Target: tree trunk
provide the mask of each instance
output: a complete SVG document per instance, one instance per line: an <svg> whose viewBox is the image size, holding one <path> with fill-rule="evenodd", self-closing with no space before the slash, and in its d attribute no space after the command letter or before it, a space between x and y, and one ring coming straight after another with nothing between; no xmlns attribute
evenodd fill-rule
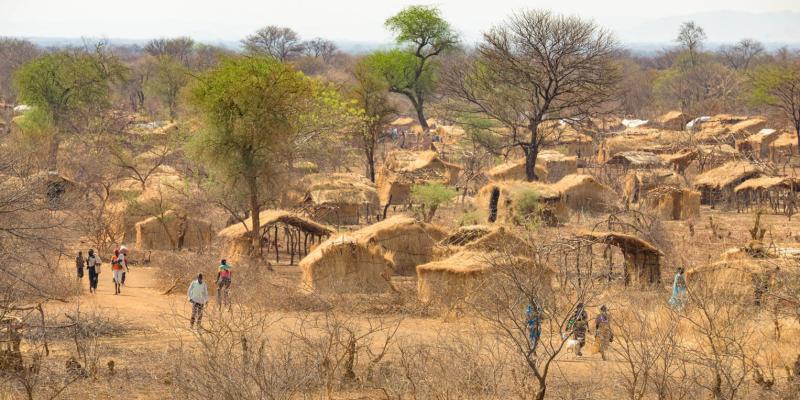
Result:
<svg viewBox="0 0 800 400"><path fill-rule="evenodd" d="M250 200L250 212L252 221L251 232L251 254L257 257L261 257L260 234L260 206L258 196L258 189L257 178L255 175L247 176L247 181Z"/></svg>
<svg viewBox="0 0 800 400"><path fill-rule="evenodd" d="M436 211L438 207L438 205L434 204L432 205L431 205L425 219L425 222L429 222L428 223L432 221Z"/></svg>
<svg viewBox="0 0 800 400"><path fill-rule="evenodd" d="M50 142L47 163L48 172L58 172L57 158L60 146L61 139L60 134L57 132L53 134Z"/></svg>
<svg viewBox="0 0 800 400"><path fill-rule="evenodd" d="M525 155L525 167L526 177L528 181L536 181L540 178L536 176L535 168L536 162L538 155L539 150L538 146L532 145L527 145L523 148Z"/></svg>
<svg viewBox="0 0 800 400"><path fill-rule="evenodd" d="M374 150L366 150L367 171L367 175L371 182L375 183L376 180L375 169Z"/></svg>
<svg viewBox="0 0 800 400"><path fill-rule="evenodd" d="M416 111L419 122L421 126L424 131L428 131L429 129L424 113L424 104L422 99L418 99L416 100L412 99L412 103Z"/></svg>
<svg viewBox="0 0 800 400"><path fill-rule="evenodd" d="M546 383L540 379L539 383L539 387L537 391L535 399L538 400L543 400L545 399L546 391Z"/></svg>

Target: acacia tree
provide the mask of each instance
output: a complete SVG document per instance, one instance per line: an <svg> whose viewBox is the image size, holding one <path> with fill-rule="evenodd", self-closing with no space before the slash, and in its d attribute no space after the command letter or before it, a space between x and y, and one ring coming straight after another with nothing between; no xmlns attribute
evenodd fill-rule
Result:
<svg viewBox="0 0 800 400"><path fill-rule="evenodd" d="M145 52L151 56L159 58L164 57L168 57L177 60L186 66L189 63L195 43L191 38L185 37L180 37L176 38L166 38L154 39L148 42L144 48Z"/></svg>
<svg viewBox="0 0 800 400"><path fill-rule="evenodd" d="M696 66L698 61L697 54L701 47L703 42L707 37L703 28L698 25L693 21L688 21L681 24L677 38L675 40L684 47L688 53L690 62L692 66Z"/></svg>
<svg viewBox="0 0 800 400"><path fill-rule="evenodd" d="M100 45L94 53L84 51L62 51L48 54L33 60L20 68L15 75L15 84L19 99L23 102L35 108L35 110L49 126L51 133L47 164L50 171L57 171L57 160L60 144L65 135L72 135L80 133L85 130L92 120L100 116L110 106L111 82L121 75L123 68L114 57L108 56L103 51Z"/></svg>
<svg viewBox="0 0 800 400"><path fill-rule="evenodd" d="M333 130L339 118L330 114L343 106L333 89L296 71L290 66L268 57L245 57L225 60L216 67L204 74L192 89L191 101L198 113L204 117L204 129L192 139L190 151L196 158L205 162L223 180L229 182L242 182L246 190L252 223L252 254L258 256L261 250L259 233L263 186L286 153L293 154L323 133Z"/></svg>
<svg viewBox="0 0 800 400"><path fill-rule="evenodd" d="M594 115L612 100L620 76L615 59L618 49L617 42L609 32L593 23L573 16L555 15L547 11L531 10L512 15L507 22L486 32L474 55L455 62L443 79L446 91L457 100L456 108L467 115L483 115L502 124L505 129L502 133L509 146L519 147L525 154L527 180L532 181L538 179L534 169L539 150L556 130L540 130L542 122L564 120L579 121Z"/></svg>
<svg viewBox="0 0 800 400"><path fill-rule="evenodd" d="M765 65L750 74L754 89L752 95L753 99L756 103L768 105L782 111L792 123L800 144L800 61L796 60L792 61L787 61L776 64Z"/></svg>
<svg viewBox="0 0 800 400"><path fill-rule="evenodd" d="M433 90L435 66L433 58L456 45L459 40L448 22L442 18L438 8L423 6L410 6L385 21L385 26L396 35L396 42L400 45L408 45L407 49L376 53L373 58L373 63L382 73L389 85L389 91L406 96L414 107L421 127L427 131L428 126L424 111L425 102Z"/></svg>
<svg viewBox="0 0 800 400"><path fill-rule="evenodd" d="M304 46L296 32L290 28L274 26L267 26L260 29L242 41L246 51L250 53L272 57L282 62L287 62L301 55L304 49Z"/></svg>
<svg viewBox="0 0 800 400"><path fill-rule="evenodd" d="M720 52L722 56L731 68L735 70L748 70L751 66L751 64L757 57L765 52L764 46L757 40L744 38L732 46L725 46L720 49Z"/></svg>
<svg viewBox="0 0 800 400"><path fill-rule="evenodd" d="M329 40L321 38L316 38L304 43L304 52L309 56L321 58L326 64L331 62L338 49L335 43Z"/></svg>
<svg viewBox="0 0 800 400"><path fill-rule="evenodd" d="M360 119L360 123L356 127L356 138L365 158L367 175L372 182L376 180L375 163L375 153L378 142L386 136L384 128L396 111L388 98L386 84L364 58L355 65L352 73L355 83L351 90L351 98L353 98L363 114Z"/></svg>
<svg viewBox="0 0 800 400"><path fill-rule="evenodd" d="M159 56L150 60L150 73L144 87L157 96L162 102L167 111L170 121L174 121L177 116L179 94L188 82L189 78L188 71L184 65L176 59L169 56Z"/></svg>

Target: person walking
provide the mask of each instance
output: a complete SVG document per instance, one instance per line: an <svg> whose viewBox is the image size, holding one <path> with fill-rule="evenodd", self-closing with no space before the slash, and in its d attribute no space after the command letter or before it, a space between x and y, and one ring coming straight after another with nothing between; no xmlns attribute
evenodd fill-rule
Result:
<svg viewBox="0 0 800 400"><path fill-rule="evenodd" d="M192 305L192 312L190 320L190 328L195 327L195 322L198 328L200 327L203 314L203 309L208 300L208 289L207 285L203 280L203 276L201 272L197 277L189 286L187 293L188 300Z"/></svg>
<svg viewBox="0 0 800 400"><path fill-rule="evenodd" d="M584 308L584 303L578 303L574 314L570 320L567 328L572 331L573 338L576 342L575 350L577 356L582 356L582 348L584 347L586 340L586 334L588 327L588 315Z"/></svg>
<svg viewBox="0 0 800 400"><path fill-rule="evenodd" d="M231 267L224 258L222 259L218 268L217 281L217 297L218 307L221 308L224 303L228 307L230 307L230 303L229 294L231 283L232 274Z"/></svg>
<svg viewBox="0 0 800 400"><path fill-rule="evenodd" d="M125 245L121 245L119 249L120 253L120 258L121 256L124 260L124 264L125 268L122 273L121 286L125 285L127 273L129 272L128 254L128 250L126 246Z"/></svg>
<svg viewBox="0 0 800 400"><path fill-rule="evenodd" d="M80 283L84 275L84 270L86 261L83 256L82 251L79 251L77 256L75 260L77 273L77 279Z"/></svg>
<svg viewBox="0 0 800 400"><path fill-rule="evenodd" d="M100 268L101 264L101 259L95 253L93 249L89 249L86 263L89 281L90 293L96 293L99 279L99 275L101 272Z"/></svg>
<svg viewBox="0 0 800 400"><path fill-rule="evenodd" d="M526 314L527 318L527 323L530 343L530 347L531 351L535 350L539 339L541 335L541 324L542 314L538 305L535 301L534 303L528 305Z"/></svg>
<svg viewBox="0 0 800 400"><path fill-rule="evenodd" d="M685 277L684 272L684 268L679 267L673 281L673 286L672 295L669 302L672 307L677 309L681 309L685 306L687 294L687 286Z"/></svg>
<svg viewBox="0 0 800 400"><path fill-rule="evenodd" d="M601 355L602 360L606 361L606 352L611 341L613 341L613 334L611 329L609 312L606 305L602 305L599 314L595 319L595 340L598 351Z"/></svg>
<svg viewBox="0 0 800 400"><path fill-rule="evenodd" d="M115 295L121 294L121 287L125 270L127 270L127 265L126 260L123 254L119 250L115 250L115 254L112 259L112 263L113 279L115 287Z"/></svg>

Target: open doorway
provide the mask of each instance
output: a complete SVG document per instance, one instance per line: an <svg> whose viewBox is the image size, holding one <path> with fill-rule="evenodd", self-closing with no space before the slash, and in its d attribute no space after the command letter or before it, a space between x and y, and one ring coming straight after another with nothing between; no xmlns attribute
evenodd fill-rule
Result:
<svg viewBox="0 0 800 400"><path fill-rule="evenodd" d="M488 221L492 223L496 221L497 217L500 192L499 188L494 188L492 191L489 204L489 216Z"/></svg>

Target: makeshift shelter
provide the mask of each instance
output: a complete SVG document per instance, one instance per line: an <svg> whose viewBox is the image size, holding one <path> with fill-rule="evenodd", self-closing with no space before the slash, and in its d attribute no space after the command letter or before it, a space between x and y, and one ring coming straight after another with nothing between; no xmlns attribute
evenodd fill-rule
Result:
<svg viewBox="0 0 800 400"><path fill-rule="evenodd" d="M785 132L779 135L773 142L769 144L769 159L774 162L781 163L792 158L798 154L798 138L796 134Z"/></svg>
<svg viewBox="0 0 800 400"><path fill-rule="evenodd" d="M512 180L525 181L527 180L526 168L526 163L524 159L519 159L521 160L512 161L497 165L485 173L491 181L508 181ZM547 181L547 171L540 165L538 164L534 166L536 176L541 181Z"/></svg>
<svg viewBox="0 0 800 400"><path fill-rule="evenodd" d="M678 188L685 187L686 185L684 178L676 172L666 169L654 169L650 170L637 170L628 172L623 179L623 195L626 202L630 204L634 204L639 203L647 192L661 186L670 186Z"/></svg>
<svg viewBox="0 0 800 400"><path fill-rule="evenodd" d="M305 176L301 181L300 186L304 188L303 204L307 207L312 219L325 223L337 225L357 225L363 219L367 219L380 213L380 203L375 185L363 176L349 173L331 173L329 174L314 174Z"/></svg>
<svg viewBox="0 0 800 400"><path fill-rule="evenodd" d="M660 157L675 171L681 174L685 172L691 164L692 162L696 160L698 154L696 150L683 149L674 154L664 154Z"/></svg>
<svg viewBox="0 0 800 400"><path fill-rule="evenodd" d="M750 136L743 140L736 142L736 150L748 157L758 160L765 160L769 158L770 150L769 145L775 141L781 135L776 129L763 129L755 134Z"/></svg>
<svg viewBox="0 0 800 400"><path fill-rule="evenodd" d="M660 265L662 254L655 246L648 242L631 235L617 232L588 232L577 235L582 239L591 241L595 243L615 246L621 250L624 258L624 281L626 286L632 284L642 286L656 284L661 282L661 276Z"/></svg>
<svg viewBox="0 0 800 400"><path fill-rule="evenodd" d="M747 211L755 209L761 210L767 205L774 213L779 213L791 215L795 213L798 205L798 192L800 192L800 178L794 177L757 177L745 181L735 187L734 191L736 198L737 210L742 210Z"/></svg>
<svg viewBox="0 0 800 400"><path fill-rule="evenodd" d="M704 120L699 121L694 124L692 130L695 131L693 137L696 143L705 144L713 144L722 143L734 146L737 140L742 140L758 132L765 127L766 123L765 119L758 117L737 116L726 114L719 114Z"/></svg>
<svg viewBox="0 0 800 400"><path fill-rule="evenodd" d="M642 151L657 154L661 154L674 153L683 147L689 135L684 132L663 130L651 128L629 128L617 134L609 137L602 142L598 150L597 161L601 163L605 163L618 153L633 151Z"/></svg>
<svg viewBox="0 0 800 400"><path fill-rule="evenodd" d="M136 248L140 250L169 250L182 249L199 250L208 246L211 242L213 236L211 224L205 221L189 218L184 215L179 215L173 211L169 211L163 215L146 219L135 224L136 240Z"/></svg>
<svg viewBox="0 0 800 400"><path fill-rule="evenodd" d="M514 221L517 216L515 212L516 203L524 196L531 194L535 196L540 205L539 218L549 224L553 224L567 219L568 213L566 206L561 200L561 194L549 185L541 182L511 181L502 181L498 182L491 182L480 189L475 200L475 204L478 209L487 211L488 222L493 223L498 220L503 221Z"/></svg>
<svg viewBox="0 0 800 400"><path fill-rule="evenodd" d="M746 161L732 161L713 169L707 171L697 176L694 181L694 187L701 192L701 204L707 204L732 203L734 199L734 188L748 179L763 175L761 171L756 165Z"/></svg>
<svg viewBox="0 0 800 400"><path fill-rule="evenodd" d="M313 246L314 242L321 242L323 238L329 237L334 231L330 228L294 212L283 210L266 210L259 213L259 231L261 248L257 251L265 257L274 252L276 263L280 262L280 254L281 250L290 257L290 264L294 264L295 256L299 259L303 254L308 254L309 248ZM252 243L250 234L253 224L252 217L242 222L230 226L217 233L223 242L223 257L234 263L241 258L256 255L251 253Z"/></svg>
<svg viewBox="0 0 800 400"><path fill-rule="evenodd" d="M566 176L559 181L551 185L551 188L560 194L561 199L571 210L596 211L604 211L613 209L615 204L617 195L611 188L598 182L591 175L574 174Z"/></svg>
<svg viewBox="0 0 800 400"><path fill-rule="evenodd" d="M503 253L470 251L461 251L445 259L417 266L416 270L417 274L418 298L423 302L452 306L469 298L472 303L487 299L483 287L488 284L492 284L491 277L495 274L505 269L527 269L540 276L540 281L544 290L550 288L554 272L548 268L538 265L530 258L518 257Z"/></svg>
<svg viewBox="0 0 800 400"><path fill-rule="evenodd" d="M346 235L329 238L299 262L299 266L302 272L301 289L308 291L320 293L380 293L392 290L391 279L393 266L381 250L362 241Z"/></svg>
<svg viewBox="0 0 800 400"><path fill-rule="evenodd" d="M490 252L498 252L526 256L530 247L524 240L512 232L507 227L501 226L477 225L460 227L454 232L440 241L439 245L452 248L458 250L466 250Z"/></svg>
<svg viewBox="0 0 800 400"><path fill-rule="evenodd" d="M577 157L573 156L567 156L555 151L547 150L538 153L535 168L535 172L539 181L546 182L556 182L568 174L573 174L577 172ZM525 158L495 166L486 173L491 181L513 180L527 180L527 175L525 170L526 164Z"/></svg>
<svg viewBox="0 0 800 400"><path fill-rule="evenodd" d="M391 254L396 274L410 275L414 273L414 269L417 265L429 262L433 258L434 248L440 240L448 234L444 230L433 225L422 222L410 217L398 215L350 233L351 237L367 245L379 249L385 254Z"/></svg>
<svg viewBox="0 0 800 400"><path fill-rule="evenodd" d="M378 172L376 180L378 193L381 204L403 205L411 203L411 189L414 184L437 183L448 185L453 185L457 182L461 167L457 165L442 160L436 152L430 151L416 153L403 150L395 150L388 154L384 164Z"/></svg>
<svg viewBox="0 0 800 400"><path fill-rule="evenodd" d="M694 119L680 111L670 111L648 122L647 126L663 129L679 131L684 129L685 125L690 121Z"/></svg>
<svg viewBox="0 0 800 400"><path fill-rule="evenodd" d="M665 167L665 162L661 157L653 153L642 151L626 151L618 153L606 161L606 165L619 167L626 171L630 169L640 169L661 168Z"/></svg>
<svg viewBox="0 0 800 400"><path fill-rule="evenodd" d="M700 213L700 192L685 188L665 185L653 188L643 194L644 206L654 211L661 219L668 220L684 220L697 217Z"/></svg>

